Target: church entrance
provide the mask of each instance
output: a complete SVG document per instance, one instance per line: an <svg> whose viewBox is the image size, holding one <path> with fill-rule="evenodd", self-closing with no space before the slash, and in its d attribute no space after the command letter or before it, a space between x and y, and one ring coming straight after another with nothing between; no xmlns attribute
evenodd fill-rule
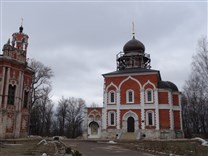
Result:
<svg viewBox="0 0 208 156"><path fill-rule="evenodd" d="M134 132L135 130L134 125L135 127L134 122L134 118L132 117L128 117L127 122L127 132Z"/></svg>
<svg viewBox="0 0 208 156"><path fill-rule="evenodd" d="M98 123L93 121L93 122L90 123L89 126L91 130L91 135L98 135L98 130L99 126Z"/></svg>

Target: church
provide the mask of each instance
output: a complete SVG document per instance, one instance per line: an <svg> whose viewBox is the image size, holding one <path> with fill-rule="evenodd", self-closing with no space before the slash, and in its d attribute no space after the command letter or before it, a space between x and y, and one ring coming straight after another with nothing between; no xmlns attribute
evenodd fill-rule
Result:
<svg viewBox="0 0 208 156"><path fill-rule="evenodd" d="M3 54L0 55L0 138L13 138L26 137L28 134L29 112L29 108L31 100L30 98L31 93L30 91L32 82L32 78L34 73L32 69L28 67L27 60L28 34L23 33L23 26L19 27L19 32L13 33L11 42L9 38L7 43L3 47Z"/></svg>
<svg viewBox="0 0 208 156"><path fill-rule="evenodd" d="M181 105L181 94L175 84L169 81L163 81L160 74L160 71L151 69L151 64L150 54L146 54L144 44L135 38L135 33L133 33L133 38L126 43L123 47L123 51L117 54L116 57L117 67L115 71L103 74L104 79L103 102L103 107L87 107L85 110L85 123L84 121L85 129L84 138L89 139L93 138L110 139L132 139L136 140L141 139L163 139L182 138L183 136Z"/></svg>

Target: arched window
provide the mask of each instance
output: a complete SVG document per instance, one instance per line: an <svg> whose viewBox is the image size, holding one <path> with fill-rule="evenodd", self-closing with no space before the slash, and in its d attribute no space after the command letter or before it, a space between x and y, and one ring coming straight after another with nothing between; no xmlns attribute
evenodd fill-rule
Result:
<svg viewBox="0 0 208 156"><path fill-rule="evenodd" d="M108 125L111 126L115 126L115 116L116 118L115 113L114 111L109 111L108 114Z"/></svg>
<svg viewBox="0 0 208 156"><path fill-rule="evenodd" d="M152 111L147 111L146 114L146 125L149 126L153 126L154 124L154 112Z"/></svg>
<svg viewBox="0 0 208 156"><path fill-rule="evenodd" d="M28 104L28 99L29 93L30 92L26 91L24 93L24 103L23 108L27 108Z"/></svg>
<svg viewBox="0 0 208 156"><path fill-rule="evenodd" d="M16 86L9 85L8 96L8 104L14 105L15 97Z"/></svg>
<svg viewBox="0 0 208 156"><path fill-rule="evenodd" d="M129 103L134 103L134 91L132 90L127 90L126 95L126 102Z"/></svg>
<svg viewBox="0 0 208 156"><path fill-rule="evenodd" d="M147 98L145 98L147 103L152 103L153 101L153 90L151 89L147 89L145 93L145 97Z"/></svg>
<svg viewBox="0 0 208 156"><path fill-rule="evenodd" d="M108 97L109 102L110 104L114 104L115 102L115 91L110 91Z"/></svg>

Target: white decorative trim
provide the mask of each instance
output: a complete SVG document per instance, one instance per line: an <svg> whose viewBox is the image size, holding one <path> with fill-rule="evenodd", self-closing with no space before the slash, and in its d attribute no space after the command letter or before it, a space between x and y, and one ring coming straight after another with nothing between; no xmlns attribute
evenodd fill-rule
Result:
<svg viewBox="0 0 208 156"><path fill-rule="evenodd" d="M171 109L169 110L170 122L170 129L173 130L174 128L174 117L173 110Z"/></svg>
<svg viewBox="0 0 208 156"><path fill-rule="evenodd" d="M115 126L116 124L116 112L114 111L109 111L108 114L108 126ZM111 124L111 114L115 115L114 116L114 120L113 118L114 121L114 124Z"/></svg>
<svg viewBox="0 0 208 156"><path fill-rule="evenodd" d="M176 110L181 111L181 110L180 106L173 106L173 110Z"/></svg>
<svg viewBox="0 0 208 156"><path fill-rule="evenodd" d="M143 89L145 89L145 86L148 84L152 85L155 90L156 87L152 82L148 80L143 86Z"/></svg>
<svg viewBox="0 0 208 156"><path fill-rule="evenodd" d="M131 89L130 89L126 91L126 103L134 103L134 97L135 99L134 95L134 91ZM129 92L133 93L132 94L132 101L129 100Z"/></svg>
<svg viewBox="0 0 208 156"><path fill-rule="evenodd" d="M138 117L136 113L130 110L131 111L126 112L123 116L123 120L127 120L129 118L127 117L132 117L136 120L138 120Z"/></svg>
<svg viewBox="0 0 208 156"><path fill-rule="evenodd" d="M105 91L107 92L110 86L111 87L112 86L116 88L117 91L118 89L118 87L112 82L106 87Z"/></svg>
<svg viewBox="0 0 208 156"><path fill-rule="evenodd" d="M123 116L122 121L122 129L127 131L127 121L129 117L133 117L134 119L134 123L135 131L139 129L139 124L138 115L134 112L130 110L131 111L126 112Z"/></svg>
<svg viewBox="0 0 208 156"><path fill-rule="evenodd" d="M141 105L139 104L122 104L121 106L120 104L120 109L141 109Z"/></svg>
<svg viewBox="0 0 208 156"><path fill-rule="evenodd" d="M140 87L141 89L142 87L142 86L140 82L136 79L130 76L129 76L120 83L118 88L121 89L122 84L127 81L131 79L132 80L136 82L137 82L137 83Z"/></svg>
<svg viewBox="0 0 208 156"><path fill-rule="evenodd" d="M108 110L117 109L117 105L107 105L106 109Z"/></svg>
<svg viewBox="0 0 208 156"><path fill-rule="evenodd" d="M170 90L168 89L164 89L158 88L158 92L168 92Z"/></svg>
<svg viewBox="0 0 208 156"><path fill-rule="evenodd" d="M154 112L155 111L150 110L146 111L146 125L149 126L154 126L156 124L154 123L155 117ZM151 113L152 115L152 125L149 125L149 117L148 119L149 115L147 114Z"/></svg>
<svg viewBox="0 0 208 156"><path fill-rule="evenodd" d="M7 79L5 84L8 86L5 86L6 90L5 91L6 94L8 94L9 87L8 82L9 84L10 74L10 69L8 66L7 70L8 68L7 73ZM5 102L4 108L5 107L6 109L8 101L8 96L5 96L5 100L4 98Z"/></svg>
<svg viewBox="0 0 208 156"><path fill-rule="evenodd" d="M153 95L153 90L149 88L145 90L145 103L153 103L154 96ZM150 90L151 94L151 101L149 101L148 97L148 93Z"/></svg>
<svg viewBox="0 0 208 156"><path fill-rule="evenodd" d="M101 119L102 116L100 112L98 110L94 109L88 114L88 119L90 116L94 116L93 117L95 121L96 116L98 116L99 115Z"/></svg>
<svg viewBox="0 0 208 156"><path fill-rule="evenodd" d="M100 122L90 121L89 121L87 125L88 127L88 138L100 138L101 136L101 125L100 127L101 123ZM99 127L98 126L98 131L97 135L92 135L91 131L92 133L92 131L90 126L88 126L92 123L90 122L94 122L97 123Z"/></svg>
<svg viewBox="0 0 208 156"><path fill-rule="evenodd" d="M144 107L144 109L155 109L156 108L155 105L149 104L145 104Z"/></svg>
<svg viewBox="0 0 208 156"><path fill-rule="evenodd" d="M3 65L2 75L1 86L0 91L0 95L3 95L3 89L5 86L4 87L5 82L4 84L5 78L4 74L5 76L5 68ZM2 106L2 100L3 96L0 96L0 109Z"/></svg>
<svg viewBox="0 0 208 156"><path fill-rule="evenodd" d="M141 129L145 129L145 120L144 107L144 90L142 87L141 92L141 101L140 99L141 103Z"/></svg>
<svg viewBox="0 0 208 156"><path fill-rule="evenodd" d="M107 125L107 110L105 106L102 110L102 129L106 129Z"/></svg>
<svg viewBox="0 0 208 156"><path fill-rule="evenodd" d="M179 102L180 116L180 124L181 130L183 130L183 126L182 113L182 109L181 104L182 100L182 96L183 95L179 94Z"/></svg>
<svg viewBox="0 0 208 156"><path fill-rule="evenodd" d="M131 76L144 75L154 75L159 73L157 72L147 72L145 73L131 73ZM112 75L106 75L103 77L116 77L127 76L130 74L128 73L126 74Z"/></svg>
<svg viewBox="0 0 208 156"><path fill-rule="evenodd" d="M170 90L168 93L169 104L170 108L169 112L170 124L170 129L173 130L174 128L174 123L173 110L173 106L172 93Z"/></svg>
<svg viewBox="0 0 208 156"><path fill-rule="evenodd" d="M116 106L117 106L116 112L117 118L117 129L120 129L120 90L117 90L116 94L117 96L116 95L117 99L116 102L117 102Z"/></svg>
<svg viewBox="0 0 208 156"><path fill-rule="evenodd" d="M108 93L108 104L115 104L116 102L116 92L114 90L110 90ZM112 103L111 99L111 95L113 92L114 95L113 100L114 100Z"/></svg>
<svg viewBox="0 0 208 156"><path fill-rule="evenodd" d="M170 109L170 105L168 104L159 104L158 107L160 109Z"/></svg>
<svg viewBox="0 0 208 156"><path fill-rule="evenodd" d="M158 93L158 89L156 89L154 90L155 102L155 110L156 124L156 130L159 130L160 129L160 125L159 114L159 104L158 97L159 99L158 95L159 97Z"/></svg>

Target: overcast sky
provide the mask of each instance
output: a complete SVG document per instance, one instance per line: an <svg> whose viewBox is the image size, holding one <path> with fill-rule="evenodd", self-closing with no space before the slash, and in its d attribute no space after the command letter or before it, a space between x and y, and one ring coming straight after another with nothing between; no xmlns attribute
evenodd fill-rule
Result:
<svg viewBox="0 0 208 156"><path fill-rule="evenodd" d="M192 57L196 52L197 44L198 40L203 36L207 35L207 2L178 2L174 1L164 2L159 1L137 2L90 2L48 1L18 1L0 0L1 8L1 35L1 49L14 32L17 32L21 23L21 18L24 18L23 26L24 32L29 35L28 58L33 58L52 68L55 76L52 80L53 90L51 94L55 104L62 97L80 97L84 99L89 106L92 102L102 105L103 101L103 78L101 74L111 72L116 70L116 54L123 50L124 44L132 38L132 20L135 24L136 38L142 42L146 48L146 53L150 53L152 69L160 70L163 81L171 81L175 83L181 91L185 81L190 73Z"/></svg>

